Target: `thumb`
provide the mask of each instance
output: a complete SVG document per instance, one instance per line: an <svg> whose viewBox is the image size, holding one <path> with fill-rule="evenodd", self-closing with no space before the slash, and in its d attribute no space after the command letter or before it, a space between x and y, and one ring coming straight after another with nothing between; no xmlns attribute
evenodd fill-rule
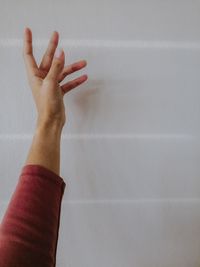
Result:
<svg viewBox="0 0 200 267"><path fill-rule="evenodd" d="M59 75L63 69L64 65L64 52L62 48L57 48L53 59L52 64L48 73L46 77L48 79L53 79L57 80L59 77Z"/></svg>

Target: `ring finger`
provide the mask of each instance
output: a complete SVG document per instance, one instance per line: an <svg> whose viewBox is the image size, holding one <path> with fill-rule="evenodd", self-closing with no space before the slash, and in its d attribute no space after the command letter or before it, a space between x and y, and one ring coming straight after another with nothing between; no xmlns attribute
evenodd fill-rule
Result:
<svg viewBox="0 0 200 267"><path fill-rule="evenodd" d="M59 76L58 81L59 82L63 81L66 76L79 70L85 67L87 64L86 60L81 60L79 61L74 63L68 66L64 67L62 72Z"/></svg>

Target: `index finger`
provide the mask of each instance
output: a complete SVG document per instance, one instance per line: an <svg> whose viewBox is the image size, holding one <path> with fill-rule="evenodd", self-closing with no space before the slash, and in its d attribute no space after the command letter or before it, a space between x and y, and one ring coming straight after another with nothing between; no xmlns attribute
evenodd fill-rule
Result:
<svg viewBox="0 0 200 267"><path fill-rule="evenodd" d="M25 62L28 72L29 75L36 75L38 70L38 68L37 64L33 55L32 40L32 33L30 29L31 28L26 27L24 33L23 51L23 54Z"/></svg>

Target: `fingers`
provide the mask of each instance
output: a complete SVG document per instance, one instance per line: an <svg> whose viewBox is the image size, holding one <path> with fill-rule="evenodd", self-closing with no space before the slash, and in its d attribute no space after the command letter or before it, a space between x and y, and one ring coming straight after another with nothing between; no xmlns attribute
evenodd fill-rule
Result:
<svg viewBox="0 0 200 267"><path fill-rule="evenodd" d="M87 64L86 60L82 60L77 62L76 62L70 65L65 67L62 72L59 76L59 80L58 78L59 82L60 82L68 75L77 71L85 67Z"/></svg>
<svg viewBox="0 0 200 267"><path fill-rule="evenodd" d="M57 31L54 31L51 37L46 51L44 55L40 64L39 69L44 70L48 72L51 66L55 51L57 47L59 38L59 35Z"/></svg>
<svg viewBox="0 0 200 267"><path fill-rule="evenodd" d="M33 55L32 40L32 33L30 28L26 27L24 31L23 49L23 55L25 63L28 73L29 76L37 75L38 67L36 63L35 59Z"/></svg>
<svg viewBox="0 0 200 267"><path fill-rule="evenodd" d="M54 57L49 71L45 79L50 79L58 81L58 78L63 69L65 61L65 57L63 49L59 48L56 52Z"/></svg>
<svg viewBox="0 0 200 267"><path fill-rule="evenodd" d="M72 89L78 86L84 82L88 79L88 76L85 74L73 80L68 82L65 84L61 86L61 88L64 94L66 93Z"/></svg>

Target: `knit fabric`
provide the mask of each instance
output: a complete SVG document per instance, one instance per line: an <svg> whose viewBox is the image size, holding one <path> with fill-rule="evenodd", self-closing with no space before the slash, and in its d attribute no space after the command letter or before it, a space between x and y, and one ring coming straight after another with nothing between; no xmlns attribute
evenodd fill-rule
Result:
<svg viewBox="0 0 200 267"><path fill-rule="evenodd" d="M28 164L23 167L15 190L8 205L0 226L0 267L56 267L56 256L60 222L60 215L62 198L66 185L62 177L47 168L37 164Z"/></svg>

